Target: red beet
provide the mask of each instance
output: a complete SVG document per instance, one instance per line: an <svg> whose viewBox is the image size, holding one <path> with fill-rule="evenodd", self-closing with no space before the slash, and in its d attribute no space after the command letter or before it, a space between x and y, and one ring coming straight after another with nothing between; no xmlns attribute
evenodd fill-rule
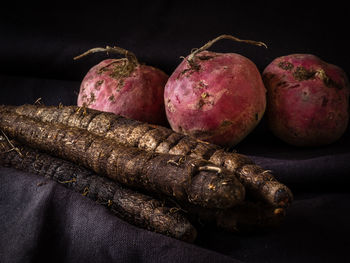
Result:
<svg viewBox="0 0 350 263"><path fill-rule="evenodd" d="M255 64L246 57L233 53L220 53L203 51L219 39L227 38L259 45L266 45L260 42L242 40L226 35L221 35L185 58L170 77L165 87L164 98L167 117L171 126L174 131L194 136L199 139L220 145L231 146L239 142L254 129L264 114L266 103L265 89L259 72Z"/></svg>
<svg viewBox="0 0 350 263"><path fill-rule="evenodd" d="M154 124L165 124L166 120L163 95L164 91L164 87L168 77L164 72L151 66L139 64L135 56L131 53L125 50L116 47L112 48L108 47L104 49L99 48L88 51L90 53L101 51L114 52L124 51L127 58L119 59L107 59L92 67L82 81L80 91L77 102L78 106L84 106L94 109L113 113L137 120Z"/></svg>
<svg viewBox="0 0 350 263"><path fill-rule="evenodd" d="M267 115L270 128L275 135L286 142L293 145L300 146L316 146L329 144L340 138L347 128L349 117L349 92L350 90L348 78L343 70L337 66L325 62L313 55L309 54L292 54L277 58L270 63L263 72L263 77L268 93L268 106Z"/></svg>

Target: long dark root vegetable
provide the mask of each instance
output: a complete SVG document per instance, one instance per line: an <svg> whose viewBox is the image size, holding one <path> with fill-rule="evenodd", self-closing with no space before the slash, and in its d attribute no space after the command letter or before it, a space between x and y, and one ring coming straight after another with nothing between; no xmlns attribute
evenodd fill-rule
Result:
<svg viewBox="0 0 350 263"><path fill-rule="evenodd" d="M271 171L265 170L261 167L253 163L250 158L244 155L225 151L221 148L215 145L204 142L191 137L176 133L169 129L159 126L151 125L112 114L74 106L61 106L23 105L18 107L4 106L3 110L12 110L21 115L32 117L39 120L51 123L61 123L72 127L76 127L87 130L92 133L112 139L121 144L136 147L150 152L174 154L206 159L218 166L223 167L236 174L241 182L247 190L248 194L276 208L289 206L293 199L293 195L288 187L276 180Z"/></svg>
<svg viewBox="0 0 350 263"><path fill-rule="evenodd" d="M270 230L280 226L285 218L286 212L284 208L276 208L259 203L255 203L247 201L230 209L206 209L196 206L183 206L186 211L189 211L188 217L192 223L199 221L199 226L212 226L225 231L244 234L253 232Z"/></svg>
<svg viewBox="0 0 350 263"><path fill-rule="evenodd" d="M110 139L95 135L85 130L52 123L42 122L12 112L2 111L0 115L0 128L11 137L33 147L84 166L99 174L104 174L123 185L137 189L141 189L148 192L166 195L182 202L187 202L209 208L229 208L241 203L245 197L245 189L235 176L226 170L213 165L207 161L190 157L178 156L167 154L159 154L152 152L146 152L136 148L123 146Z"/></svg>
<svg viewBox="0 0 350 263"><path fill-rule="evenodd" d="M54 157L31 148L17 143L13 141L11 143L4 137L0 135L0 166L12 167L24 171L40 175L60 183L69 188L86 196L100 204L102 204L119 217L132 224L140 227L172 237L189 242L193 242L196 237L196 230L183 214L181 211L165 206L163 202L146 195L125 188L110 179L95 174L91 171L67 161Z"/></svg>
<svg viewBox="0 0 350 263"><path fill-rule="evenodd" d="M264 230L278 226L282 221L285 213L284 209L275 209L271 207L267 208L263 205L246 202L230 209L207 209L196 206L187 205L179 206L179 204L169 205L172 202L160 201L151 197L123 187L117 183L105 177L95 174L89 170L65 160L57 158L24 145L0 135L0 166L10 167L43 176L51 179L105 206L111 211L119 217L130 223L143 228L185 241L190 242L194 241L196 236L196 230L188 220L189 218L195 224L202 225L213 225L218 228L226 231L233 232L245 233L257 230ZM186 210L185 214L181 212Z"/></svg>

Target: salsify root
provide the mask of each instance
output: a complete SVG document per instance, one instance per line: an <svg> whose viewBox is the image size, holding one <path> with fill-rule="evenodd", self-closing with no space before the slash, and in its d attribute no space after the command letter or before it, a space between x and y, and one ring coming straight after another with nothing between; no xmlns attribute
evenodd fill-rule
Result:
<svg viewBox="0 0 350 263"><path fill-rule="evenodd" d="M15 151L9 151L14 147L5 140L0 140L0 166L10 167L42 176L53 180L105 206L120 218L134 225L175 238L189 242L194 242L197 232L195 228L188 220L181 210L174 211L174 209L165 205L163 201L158 200L150 196L128 189L113 181L105 177L96 174L89 170L62 159L56 158L52 156L16 142L11 142L21 149L22 155Z"/></svg>
<svg viewBox="0 0 350 263"><path fill-rule="evenodd" d="M85 130L51 122L38 121L11 111L0 111L0 128L11 137L21 142L33 147L84 166L98 173L103 174L124 185L133 188L142 189L149 192L162 194L183 202L187 202L209 208L229 208L241 203L245 197L245 189L235 176L225 168L219 173L211 169L199 171L199 167L215 165L205 160L191 157L177 156L144 151L136 148L123 146L111 139L99 136ZM174 165L170 160L179 164Z"/></svg>
<svg viewBox="0 0 350 263"><path fill-rule="evenodd" d="M7 140L0 138L0 166L10 167L49 178L103 205L119 217L130 223L140 227L188 242L192 242L196 236L196 228L192 225L210 225L231 232L245 233L258 230L264 230L279 226L283 221L285 214L285 209L279 208L267 207L263 204L258 204L247 201L230 209L211 209L185 204L181 204L167 200L159 200L152 197L124 187L117 183L103 176L96 174L89 170L70 162L47 154L12 140L10 145ZM22 156L14 151L10 151L15 146L23 152Z"/></svg>
<svg viewBox="0 0 350 263"><path fill-rule="evenodd" d="M274 207L281 207L285 208L289 206L293 199L292 193L288 187L280 182L273 176L271 172L253 163L251 159L244 155L237 153L229 152L215 145L187 136L174 132L167 128L149 124L129 119L110 113L102 112L86 108L83 110L76 106L65 106L61 107L36 105L22 105L17 107L11 106L1 106L0 110L11 110L21 115L31 117L49 123L61 123L68 126L81 128L95 134L109 138L121 144L128 146L136 147L149 152L170 154L188 156L195 158L208 160L217 166L222 167L234 173L245 187L247 191L247 195Z"/></svg>

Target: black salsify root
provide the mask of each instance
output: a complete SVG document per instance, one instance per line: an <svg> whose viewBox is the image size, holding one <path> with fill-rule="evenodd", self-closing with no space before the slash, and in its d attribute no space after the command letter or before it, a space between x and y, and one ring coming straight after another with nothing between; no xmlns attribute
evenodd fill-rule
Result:
<svg viewBox="0 0 350 263"><path fill-rule="evenodd" d="M107 178L96 174L89 170L65 160L54 157L14 141L7 140L4 136L0 136L0 166L5 166L14 168L42 176L53 180L81 194L106 207L112 212L122 219L137 226L188 242L193 242L196 237L196 230L184 215L180 209L174 211L173 207L167 207L164 202L130 189L125 188ZM20 149L21 153L12 150L14 147ZM37 184L38 187L44 185L45 181Z"/></svg>

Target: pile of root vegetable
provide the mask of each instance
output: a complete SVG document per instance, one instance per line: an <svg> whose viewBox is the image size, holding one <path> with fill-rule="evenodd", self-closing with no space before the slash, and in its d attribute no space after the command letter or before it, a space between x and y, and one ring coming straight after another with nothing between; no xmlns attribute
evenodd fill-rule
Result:
<svg viewBox="0 0 350 263"><path fill-rule="evenodd" d="M261 75L255 64L246 57L233 53L219 53L207 51L217 40L226 39L267 47L263 42L239 39L230 35L221 35L186 56L170 77L160 70L140 63L132 52L119 47L94 48L75 58L98 52L123 54L125 58L104 60L90 69L81 84L76 106L46 106L40 105L0 106L0 165L13 167L50 178L108 207L111 211L132 224L179 239L191 242L195 240L198 226L206 225L213 226L229 231L242 233L276 227L282 222L293 199L290 189L275 178L270 171L253 163L248 157L225 149L234 146L242 140L258 125L266 110L270 129L277 137L290 144L298 146L318 146L331 143L340 138L348 126L350 85L345 71L310 54L294 54L277 58L270 63ZM172 129L164 127L168 123Z"/></svg>
<svg viewBox="0 0 350 263"><path fill-rule="evenodd" d="M197 234L196 226L205 224L233 232L244 232L275 227L279 225L285 216L286 210L292 201L292 194L288 187L277 181L270 172L256 165L246 156L233 152L229 152L218 146L173 131L167 128L129 119L115 114L76 106L62 106L26 105L16 106L2 105L0 109L0 165L12 167L50 178L104 205L120 217L137 226L185 241L193 242Z"/></svg>

